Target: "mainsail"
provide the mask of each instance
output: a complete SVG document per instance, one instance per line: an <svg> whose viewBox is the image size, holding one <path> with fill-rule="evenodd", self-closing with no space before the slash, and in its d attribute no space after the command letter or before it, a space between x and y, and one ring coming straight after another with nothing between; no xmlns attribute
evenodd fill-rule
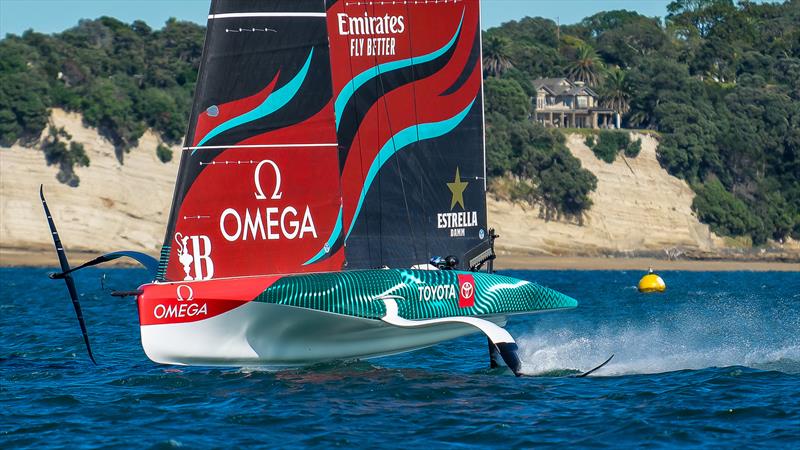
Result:
<svg viewBox="0 0 800 450"><path fill-rule="evenodd" d="M406 267L425 262L433 255L454 255L462 259L488 244L486 224L479 6L478 0L400 1L301 0L213 1L210 12L202 61L158 276L163 280L191 280L269 274L334 271L378 267Z"/></svg>

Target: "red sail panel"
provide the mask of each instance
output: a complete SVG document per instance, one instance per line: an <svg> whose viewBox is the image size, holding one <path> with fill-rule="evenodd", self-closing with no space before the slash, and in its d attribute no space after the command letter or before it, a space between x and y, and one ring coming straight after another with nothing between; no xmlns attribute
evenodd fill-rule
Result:
<svg viewBox="0 0 800 450"><path fill-rule="evenodd" d="M341 270L344 263L343 251L334 251L328 241L340 223L339 164L330 73L330 62L324 2L313 0L274 0L250 1L212 1L202 62L188 134L182 158L160 269L161 280L193 280L256 275Z"/></svg>
<svg viewBox="0 0 800 450"><path fill-rule="evenodd" d="M339 146L343 209L343 221L340 241L345 244L348 268L364 268L385 265L400 267L426 262L431 256L454 254L461 257L486 240L486 227L481 80L479 4L477 0L456 0L445 2L328 1L328 13L334 101Z"/></svg>

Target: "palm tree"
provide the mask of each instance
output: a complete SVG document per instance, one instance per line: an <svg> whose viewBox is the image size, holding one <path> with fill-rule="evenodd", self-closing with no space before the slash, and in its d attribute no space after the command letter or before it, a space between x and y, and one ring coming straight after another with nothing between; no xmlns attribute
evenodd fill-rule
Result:
<svg viewBox="0 0 800 450"><path fill-rule="evenodd" d="M568 76L574 81L581 81L588 85L593 86L599 84L602 78L603 63L597 52L590 46L586 44L581 44L576 47L575 59L568 67Z"/></svg>
<svg viewBox="0 0 800 450"><path fill-rule="evenodd" d="M506 38L494 35L489 35L483 43L483 56L484 74L487 76L498 76L513 66L509 56L509 42Z"/></svg>
<svg viewBox="0 0 800 450"><path fill-rule="evenodd" d="M601 89L601 103L604 107L612 109L616 112L616 119L618 127L621 121L621 115L627 113L630 109L630 98L631 100L630 86L626 78L626 72L619 67L615 67L608 72Z"/></svg>

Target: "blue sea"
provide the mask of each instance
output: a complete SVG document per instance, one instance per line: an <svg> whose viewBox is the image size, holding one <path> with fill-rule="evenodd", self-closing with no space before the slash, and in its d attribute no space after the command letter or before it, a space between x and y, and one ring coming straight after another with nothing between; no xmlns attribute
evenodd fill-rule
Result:
<svg viewBox="0 0 800 450"><path fill-rule="evenodd" d="M47 279L47 269L0 269L0 448L61 447L209 448L213 447L362 448L698 447L800 448L800 273L661 273L669 288L665 294L640 295L634 287L642 273L615 271L509 271L504 273L549 286L579 299L578 309L510 318L509 329L518 341L527 377L516 378L506 370L488 369L486 338L475 335L407 354L369 361L329 364L278 372L247 368L166 367L150 362L141 350L135 301L108 296L108 290L130 290L147 281L144 271L132 269L87 270L77 276L82 303L98 365L92 365L85 353L79 328L63 282ZM587 379L566 377L602 362L613 353L614 359Z"/></svg>

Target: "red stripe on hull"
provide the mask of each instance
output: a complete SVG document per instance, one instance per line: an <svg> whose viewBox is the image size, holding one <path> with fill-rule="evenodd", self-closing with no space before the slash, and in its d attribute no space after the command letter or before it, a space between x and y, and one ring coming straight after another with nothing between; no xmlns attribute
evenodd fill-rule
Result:
<svg viewBox="0 0 800 450"><path fill-rule="evenodd" d="M138 298L139 319L142 326L194 322L199 321L225 313L250 302L280 278L280 276L263 276L261 277L226 279L181 283L149 284L142 287L143 292Z"/></svg>

